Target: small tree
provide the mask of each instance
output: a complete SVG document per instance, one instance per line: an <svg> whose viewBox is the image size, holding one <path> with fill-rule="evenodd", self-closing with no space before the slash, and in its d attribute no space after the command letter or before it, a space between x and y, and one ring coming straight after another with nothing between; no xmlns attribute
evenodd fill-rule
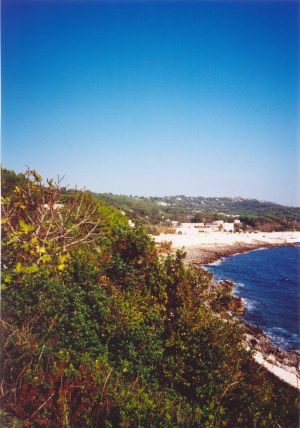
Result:
<svg viewBox="0 0 300 428"><path fill-rule="evenodd" d="M58 177L57 183L48 179L46 185L42 183L42 178L36 171L28 169L25 174L24 184L16 186L9 196L2 197L2 259L5 283L9 283L12 276L28 273L37 272L40 268L53 266L59 270L63 270L69 257L69 251L73 246L81 243L92 245L99 236L99 229L100 223L97 204L86 191L62 191L60 186L62 179Z"/></svg>

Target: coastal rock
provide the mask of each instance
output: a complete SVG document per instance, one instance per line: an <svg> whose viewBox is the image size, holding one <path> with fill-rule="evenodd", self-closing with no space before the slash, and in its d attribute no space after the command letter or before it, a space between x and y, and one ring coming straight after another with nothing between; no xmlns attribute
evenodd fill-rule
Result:
<svg viewBox="0 0 300 428"><path fill-rule="evenodd" d="M276 364L276 358L274 354L271 354L267 356L266 361L272 364Z"/></svg>
<svg viewBox="0 0 300 428"><path fill-rule="evenodd" d="M228 280L223 280L219 282L220 286L222 286L224 290L224 291L228 292L232 292L232 291L234 287L234 283L232 281Z"/></svg>
<svg viewBox="0 0 300 428"><path fill-rule="evenodd" d="M230 303L229 308L232 312L236 314L241 315L244 313L245 307L242 298L236 297L232 297L232 299Z"/></svg>
<svg viewBox="0 0 300 428"><path fill-rule="evenodd" d="M300 387L300 355L294 351L287 351L273 346L271 341L265 333L258 327L248 324L244 324L245 341L244 341L246 349L254 351L255 358L258 363L262 365L270 371L277 375L279 370L281 379L286 381L289 379L289 383L293 386L299 389ZM290 380L292 374L294 376L293 381ZM284 378L284 373L286 373L286 378Z"/></svg>

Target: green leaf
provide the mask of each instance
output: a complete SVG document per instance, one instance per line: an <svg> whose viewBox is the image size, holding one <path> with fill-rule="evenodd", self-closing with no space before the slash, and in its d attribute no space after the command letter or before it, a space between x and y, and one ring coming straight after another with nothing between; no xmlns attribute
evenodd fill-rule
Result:
<svg viewBox="0 0 300 428"><path fill-rule="evenodd" d="M29 251L29 244L30 243L26 242L22 245L22 247L25 251Z"/></svg>
<svg viewBox="0 0 300 428"><path fill-rule="evenodd" d="M37 272L39 269L38 265L35 264L31 266L25 268L26 272L33 273Z"/></svg>
<svg viewBox="0 0 300 428"><path fill-rule="evenodd" d="M19 220L19 225L21 229L24 233L28 233L34 230L34 227L31 225L25 223L24 220Z"/></svg>
<svg viewBox="0 0 300 428"><path fill-rule="evenodd" d="M70 258L70 256L67 252L66 254L60 255L59 256L59 260L61 264L62 262L62 264Z"/></svg>
<svg viewBox="0 0 300 428"><path fill-rule="evenodd" d="M7 283L11 282L11 275L10 274L6 274L4 277L4 282Z"/></svg>
<svg viewBox="0 0 300 428"><path fill-rule="evenodd" d="M51 256L48 254L44 254L40 257L39 261L43 262L44 263L49 262L47 261L51 261Z"/></svg>
<svg viewBox="0 0 300 428"><path fill-rule="evenodd" d="M21 272L23 268L22 267L21 263L19 261L16 265L15 270L17 273Z"/></svg>

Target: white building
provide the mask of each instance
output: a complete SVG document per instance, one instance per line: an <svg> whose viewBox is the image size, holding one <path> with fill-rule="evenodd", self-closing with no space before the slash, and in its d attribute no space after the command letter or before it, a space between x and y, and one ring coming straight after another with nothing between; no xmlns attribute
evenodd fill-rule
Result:
<svg viewBox="0 0 300 428"><path fill-rule="evenodd" d="M223 226L223 230L227 232L233 232L234 230L234 223L225 223L224 221Z"/></svg>

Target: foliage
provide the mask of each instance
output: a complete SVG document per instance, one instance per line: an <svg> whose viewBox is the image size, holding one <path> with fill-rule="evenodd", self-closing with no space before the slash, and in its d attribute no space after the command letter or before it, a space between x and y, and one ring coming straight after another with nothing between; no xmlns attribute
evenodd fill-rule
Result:
<svg viewBox="0 0 300 428"><path fill-rule="evenodd" d="M183 252L160 257L153 242L141 227L129 227L125 216L94 199L92 195L60 190L44 184L30 172L22 184L5 194L3 236L4 275L12 274L2 294L3 319L1 323L3 379L1 387L3 407L0 417L4 426L45 427L208 427L296 427L297 423L296 392L269 376L265 371L254 364L250 353L246 352L242 344L243 338L238 321L223 317L231 302L228 287L214 289L210 273L185 266ZM43 204L51 205L52 192L58 192L55 201L63 205L61 209L42 211ZM51 245L47 233L50 224L55 224L51 230ZM44 262L39 259L45 254L51 258ZM68 234L61 240L61 229ZM62 262L58 257L68 255ZM45 252L36 251L43 247ZM20 262L22 269L16 269Z"/></svg>
<svg viewBox="0 0 300 428"><path fill-rule="evenodd" d="M190 222L199 222L210 223L216 220L222 220L228 222L233 222L236 217L239 216L245 227L251 230L253 228L264 231L280 230L300 230L300 208L282 206L271 202L259 201L254 199L232 198L222 198L189 197L184 195L163 197L141 197L110 194L94 194L96 198L114 206L122 210L130 218L135 222L147 226L150 233L158 234L158 227L168 226L169 221Z"/></svg>
<svg viewBox="0 0 300 428"><path fill-rule="evenodd" d="M175 227L165 226L160 226L154 225L156 226L148 227L147 229L148 233L149 233L152 235L160 235L161 233L164 234L174 234L176 233L176 229Z"/></svg>
<svg viewBox="0 0 300 428"><path fill-rule="evenodd" d="M273 231L300 230L300 215L293 215L286 213L269 212L263 215L261 214L253 214L243 215L240 219L244 227L252 229L259 230L267 232Z"/></svg>
<svg viewBox="0 0 300 428"><path fill-rule="evenodd" d="M9 196L12 193L16 186L20 187L24 187L26 179L25 178L25 174L21 173L17 174L13 171L2 168L1 171L1 193L3 197Z"/></svg>
<svg viewBox="0 0 300 428"><path fill-rule="evenodd" d="M3 278L4 283L9 283L13 278L17 279L25 274L30 274L40 271L64 270L67 263L70 258L70 251L80 244L96 246L105 241L104 233L107 232L108 222L108 217L113 210L97 202L86 192L73 191L66 193L59 188L60 180L56 183L48 179L46 187L42 182L42 178L37 172L28 169L22 177L22 186L15 186L11 193L2 198L2 232L3 236L2 259L5 274ZM2 177L5 189L10 188L10 183L17 181L18 175L14 181L13 174L4 173ZM119 218L125 223L125 219L118 214ZM118 224L117 220L113 217L114 223Z"/></svg>

